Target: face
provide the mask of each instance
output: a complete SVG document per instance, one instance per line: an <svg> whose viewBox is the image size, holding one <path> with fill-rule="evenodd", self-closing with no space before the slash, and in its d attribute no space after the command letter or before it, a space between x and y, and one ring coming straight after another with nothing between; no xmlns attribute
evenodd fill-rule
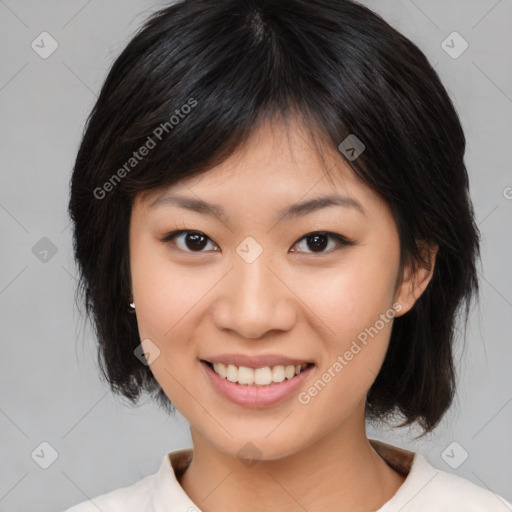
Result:
<svg viewBox="0 0 512 512"><path fill-rule="evenodd" d="M140 336L150 356L150 369L172 403L190 423L192 429L221 451L235 455L249 441L257 447L260 457L270 460L293 454L351 424L362 425L365 398L382 365L388 345L394 317L405 313L414 303L407 276L400 289L395 289L399 268L399 239L395 223L387 204L360 180L335 150L326 148L323 154L330 176L304 131L295 125L288 134L283 126L264 124L241 151L219 166L169 188L139 195L134 203L130 226L130 261L133 293ZM328 205L320 202L297 206L325 196L339 197ZM199 208L191 201L203 201L215 206ZM424 289L428 278L419 283Z"/></svg>

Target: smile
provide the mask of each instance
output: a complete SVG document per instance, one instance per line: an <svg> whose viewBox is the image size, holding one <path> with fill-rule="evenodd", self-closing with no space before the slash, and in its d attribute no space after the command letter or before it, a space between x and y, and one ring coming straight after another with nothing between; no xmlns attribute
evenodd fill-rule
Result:
<svg viewBox="0 0 512 512"><path fill-rule="evenodd" d="M249 408L263 408L275 405L286 399L290 399L296 394L303 383L313 373L315 366L314 362L297 365L287 365L265 366L253 368L217 362L213 363L205 360L199 360L200 364L204 370L209 381L218 394L232 403Z"/></svg>
<svg viewBox="0 0 512 512"><path fill-rule="evenodd" d="M255 369L243 366L237 366L232 364L220 363L213 363L205 361L220 377L234 383L245 385L267 386L276 383L280 383L287 379L291 379L306 369L310 364L308 363L300 365L285 365L267 366Z"/></svg>

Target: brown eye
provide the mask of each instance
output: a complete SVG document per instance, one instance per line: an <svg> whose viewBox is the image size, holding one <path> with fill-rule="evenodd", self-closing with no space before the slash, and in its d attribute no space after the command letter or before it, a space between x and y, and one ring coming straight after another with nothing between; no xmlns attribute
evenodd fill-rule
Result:
<svg viewBox="0 0 512 512"><path fill-rule="evenodd" d="M208 245L207 243L210 239L203 232L195 231L180 230L167 234L161 241L166 242L173 241L178 247L180 249L186 252L204 252L203 249Z"/></svg>
<svg viewBox="0 0 512 512"><path fill-rule="evenodd" d="M311 249L311 253L320 253L331 252L340 246L354 245L354 243L337 234L328 232L315 232L306 235L300 239L298 243L305 241L304 245ZM329 241L335 242L330 246L334 249L325 252L325 248L329 246ZM307 251L297 251L300 252L309 252Z"/></svg>

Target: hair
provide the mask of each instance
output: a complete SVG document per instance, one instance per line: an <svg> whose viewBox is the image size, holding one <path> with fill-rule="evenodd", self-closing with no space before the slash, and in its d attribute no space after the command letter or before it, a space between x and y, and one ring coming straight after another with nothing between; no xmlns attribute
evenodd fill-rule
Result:
<svg viewBox="0 0 512 512"><path fill-rule="evenodd" d="M396 223L400 241L400 269L408 264L429 266L422 243L438 245L432 279L411 310L394 320L389 346L383 365L366 398L367 420L383 420L396 413L406 418L400 427L417 422L426 433L432 431L450 406L455 394L453 347L456 319L464 304L466 330L472 296L478 294L477 263L480 233L475 223L464 158L466 140L456 110L439 77L420 49L370 9L351 0L181 0L150 15L114 62L87 119L70 182L69 213L73 223L73 248L80 275L75 300L82 299L98 340L98 360L101 372L113 391L136 403L143 390L151 394L168 413L176 410L146 365L133 355L140 342L136 316L126 311L131 291L128 230L133 200L139 193L169 186L215 167L240 149L263 121L296 121L306 128L312 139L325 141L336 148L351 134L364 143L366 149L354 160L339 154L365 184L387 201Z"/></svg>

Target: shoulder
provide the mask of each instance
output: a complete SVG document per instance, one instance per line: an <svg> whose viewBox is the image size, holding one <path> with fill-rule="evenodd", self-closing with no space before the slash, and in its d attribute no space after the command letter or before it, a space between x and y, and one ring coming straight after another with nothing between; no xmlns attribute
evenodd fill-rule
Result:
<svg viewBox="0 0 512 512"><path fill-rule="evenodd" d="M192 449L185 448L176 450L165 454L161 461L159 469L155 472L128 486L122 487L77 504L63 512L153 512L157 509L164 510L172 504L176 509L191 510L198 510L180 485L177 477L185 470L192 458Z"/></svg>
<svg viewBox="0 0 512 512"><path fill-rule="evenodd" d="M458 512L462 510L466 512L512 512L512 505L501 496L462 477L436 468L430 464L422 454L416 453L414 462L409 481L407 486L403 485L405 493L402 497L407 503L402 512L412 511L445 512Z"/></svg>
<svg viewBox="0 0 512 512"><path fill-rule="evenodd" d="M151 503L153 492L155 475L149 475L134 483L134 484L116 489L93 498L79 503L65 510L64 512L98 512L98 510L105 512L144 512L152 510Z"/></svg>
<svg viewBox="0 0 512 512"><path fill-rule="evenodd" d="M449 506L457 507L464 506L464 510L468 512L478 511L487 512L495 511L498 512L512 512L512 504L499 495L464 478L441 470L434 470L436 472L431 481L431 492L429 498L429 505L436 506L441 510Z"/></svg>
<svg viewBox="0 0 512 512"><path fill-rule="evenodd" d="M372 446L387 463L401 474L406 475L406 479L392 498L376 512L512 512L512 504L499 495L460 476L438 469L431 464L423 454L414 452L388 444L382 441L370 439Z"/></svg>

